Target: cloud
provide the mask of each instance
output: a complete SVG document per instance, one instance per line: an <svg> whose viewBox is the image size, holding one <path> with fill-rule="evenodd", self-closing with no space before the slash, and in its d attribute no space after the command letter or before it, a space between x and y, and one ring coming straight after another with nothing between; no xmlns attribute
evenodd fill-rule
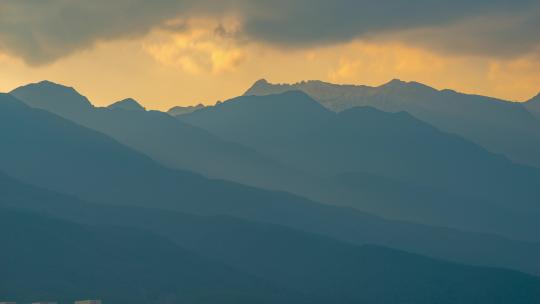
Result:
<svg viewBox="0 0 540 304"><path fill-rule="evenodd" d="M487 77L488 81L495 84L492 87L494 94L499 94L505 91L524 92L517 98L513 98L519 101L526 101L538 92L540 91L540 68L540 51L535 55L504 61L495 61L490 63Z"/></svg>
<svg viewBox="0 0 540 304"><path fill-rule="evenodd" d="M144 44L143 48L159 62L168 66L180 67L183 71L193 74L199 74L205 72L210 72L216 74L233 70L243 62L246 56L246 51L241 46L241 41L237 38L238 24L234 19L217 22L210 19L201 19L197 20L178 20L168 23L168 25L161 28L165 31L158 31L149 39Z"/></svg>
<svg viewBox="0 0 540 304"><path fill-rule="evenodd" d="M380 37L392 37L438 50L494 56L511 56L535 51L540 41L538 26L540 14L538 0L408 0L204 0L160 0L156 1L138 0L0 0L0 50L24 59L27 63L37 65L51 62L57 59L90 47L102 41L140 37L157 28L166 28L169 20L192 18L221 18L232 15L241 21L243 38L283 48L304 48L342 43L357 39L376 39ZM169 30L182 32L184 24L168 24Z"/></svg>
<svg viewBox="0 0 540 304"><path fill-rule="evenodd" d="M411 48L399 43L382 44L370 43L352 43L347 46L348 51L342 55L336 68L330 72L329 77L331 81L339 83L354 83L360 81L363 83L379 84L387 81L393 77L398 77L406 79L413 79L422 75L434 74L444 72L448 73L449 69L450 59L444 58L423 50L415 48Z"/></svg>
<svg viewBox="0 0 540 304"><path fill-rule="evenodd" d="M513 1L493 0L489 1L481 0L414 0L410 1L390 0L369 1L361 0L339 0L335 1L315 0L306 0L286 1L289 5L284 4L285 1L278 0L276 4L266 6L264 15L247 15L244 28L251 37L287 47L292 46L312 46L345 42L357 39L368 40L378 40L382 38L391 38L411 44L417 44L437 51L467 54L498 56L515 56L535 51L540 42L540 3L536 0L519 0Z"/></svg>
<svg viewBox="0 0 540 304"><path fill-rule="evenodd" d="M35 65L50 62L79 50L93 46L96 42L115 39L135 37L145 34L153 27L167 19L175 17L182 9L183 5L177 1L118 0L113 1L103 0L44 0L40 1L26 0L0 0L0 48L11 54L22 58L29 63Z"/></svg>
<svg viewBox="0 0 540 304"><path fill-rule="evenodd" d="M461 22L439 27L428 27L398 31L377 37L381 40L401 41L411 43L444 53L458 53L482 56L486 55L509 58L530 53L540 54L540 5L530 10L512 14L497 14L486 16L471 17Z"/></svg>

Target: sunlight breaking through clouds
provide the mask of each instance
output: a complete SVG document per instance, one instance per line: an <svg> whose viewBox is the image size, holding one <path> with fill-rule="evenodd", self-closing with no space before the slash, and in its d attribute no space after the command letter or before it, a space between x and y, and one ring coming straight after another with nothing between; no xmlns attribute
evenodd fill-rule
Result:
<svg viewBox="0 0 540 304"><path fill-rule="evenodd" d="M171 22L163 29L158 30L154 32L147 38L143 44L143 48L154 58L160 63L165 65L178 67L184 71L190 73L199 74L208 72L218 74L225 72L234 71L239 65L243 63L247 54L240 41L236 36L239 30L238 22L234 20L219 21L201 19L184 22Z"/></svg>

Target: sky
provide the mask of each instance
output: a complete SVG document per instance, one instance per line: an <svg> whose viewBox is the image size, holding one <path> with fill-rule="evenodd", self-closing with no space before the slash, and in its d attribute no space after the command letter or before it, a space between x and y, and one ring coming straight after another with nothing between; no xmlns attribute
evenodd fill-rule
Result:
<svg viewBox="0 0 540 304"><path fill-rule="evenodd" d="M440 89L449 88L468 93L487 95L514 101L525 101L540 92L540 3L536 0L407 0L154 0L0 0L0 91L8 91L20 85L46 79L74 87L95 104L102 106L127 97L135 98L148 108L164 110L177 105L210 104L240 95L256 80L263 78L276 83L295 82L314 79L345 84L381 85L395 78L407 81L417 81Z"/></svg>

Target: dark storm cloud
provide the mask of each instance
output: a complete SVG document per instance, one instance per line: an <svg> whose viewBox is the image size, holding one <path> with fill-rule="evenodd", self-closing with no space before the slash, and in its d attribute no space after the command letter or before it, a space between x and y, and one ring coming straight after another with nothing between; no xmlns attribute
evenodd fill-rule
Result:
<svg viewBox="0 0 540 304"><path fill-rule="evenodd" d="M182 8L182 4L173 1L117 0L111 1L105 0L0 0L0 47L12 54L23 58L31 64L38 64L48 62L73 52L91 46L95 41L130 37L143 34L154 26L169 18L174 18Z"/></svg>
<svg viewBox="0 0 540 304"><path fill-rule="evenodd" d="M264 7L265 15L247 16L246 30L250 35L259 39L285 45L312 45L345 41L360 37L374 38L378 35L400 37L449 51L480 52L497 55L509 55L528 51L540 41L540 1L521 0L513 1L489 0L411 0L381 0L377 1L353 0L328 1L322 0L300 0L292 1L278 0L274 2L258 0L258 8Z"/></svg>
<svg viewBox="0 0 540 304"><path fill-rule="evenodd" d="M445 51L478 53L488 55L512 55L530 52L537 46L540 39L537 28L540 15L538 0L517 0L513 1L493 0L466 1L462 0L370 0L159 0L153 1L141 0L0 0L0 48L33 64L47 63L78 50L90 47L97 41L134 37L142 35L155 27L163 26L164 21L177 17L219 16L230 12L243 18L245 36L251 39L285 47L303 47L337 43L359 38L390 37L394 35L396 39L403 39Z"/></svg>
<svg viewBox="0 0 540 304"><path fill-rule="evenodd" d="M497 15L478 17L444 27L434 27L405 31L388 35L387 39L394 39L416 44L445 53L462 53L480 55L489 55L501 57L510 57L527 53L532 54L536 57L540 56L540 6L539 8L517 14L505 15Z"/></svg>

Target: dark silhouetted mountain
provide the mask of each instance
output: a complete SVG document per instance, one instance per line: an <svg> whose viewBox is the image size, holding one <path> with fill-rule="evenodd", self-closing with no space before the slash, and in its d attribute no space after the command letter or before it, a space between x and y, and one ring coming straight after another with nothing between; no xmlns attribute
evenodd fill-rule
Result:
<svg viewBox="0 0 540 304"><path fill-rule="evenodd" d="M489 296L483 300L476 298L479 302L488 301L496 292L490 290L493 283L498 280L491 274L477 276L471 268L464 267L459 270L449 265L443 265L438 261L374 246L353 247L314 235L307 237L302 234L286 229L275 231L264 225L254 228L238 224L225 229L209 231L205 230L192 241L193 247L205 252L216 252L216 258L245 271L273 281L280 281L294 289L313 294L329 303L422 303L467 302L471 299L463 294L476 295L479 290ZM481 287L463 292L462 288L469 289L463 278L476 282L483 282L490 287ZM525 290L523 297L517 293L512 295L529 302L529 296ZM507 281L501 276L501 286L518 286ZM209 234L214 238L215 242L200 242L199 239L207 239ZM534 299L538 297L533 284L530 288ZM285 248L272 246L277 239ZM448 299L448 294L456 295L458 299ZM271 264L263 264L261 260L275 261ZM238 235L242 236L242 241L238 243ZM254 252L250 252L250 248L256 248ZM237 253L237 248L243 248ZM407 280L410 273L412 278ZM455 276L455 281L450 277Z"/></svg>
<svg viewBox="0 0 540 304"><path fill-rule="evenodd" d="M83 199L109 205L139 206L172 210L201 215L226 215L254 221L276 224L333 237L339 240L359 244L371 243L467 263L485 265L486 261L507 267L526 267L515 260L516 252L505 252L499 242L504 242L500 238L467 233L446 229L386 220L350 209L319 204L285 193L265 191L218 180L209 180L195 174L167 169L158 165L148 158L120 144L100 133L88 129L45 111L31 108L7 94L0 94L0 136L3 146L0 169L17 179L46 188L77 196ZM22 201L37 203L44 201L53 203L56 199L31 197ZM499 248L500 254L485 254L488 248ZM0 187L3 193L18 187L12 186ZM22 189L17 194L31 195L33 191ZM68 208L62 207L53 209L60 213ZM115 216L118 222L123 216ZM535 268L532 263L526 269ZM82 212L83 217L89 212Z"/></svg>
<svg viewBox="0 0 540 304"><path fill-rule="evenodd" d="M153 209L103 206L79 202L75 199L20 184L0 174L0 185L5 186L0 203L4 206L27 209L51 216L58 216L74 221L98 227L119 226L128 231L139 230L148 230L174 241L178 245L200 255L227 265L242 273L262 278L266 281L307 296L311 303L354 303L360 301L387 303L396 303L396 299L418 303L428 303L429 299L442 301L448 291L460 300L452 299L451 303L470 302L474 300L486 302L507 300L510 296L517 297L515 303L533 303L539 295L535 289L537 279L509 271L458 265L375 246L357 246L336 241L326 237L293 230L285 227L240 220L224 216L210 217L197 216ZM532 266L540 249L540 245L521 243L480 236L471 238L472 245L489 253L485 258L489 259L518 248L525 251L511 259L522 263L530 259ZM153 248L160 252L163 247L148 246L155 244L153 240L138 239L137 246L144 248ZM78 238L77 249L84 251L87 236ZM120 280L111 281L107 287L113 288L124 279L120 272ZM182 258L176 263L165 260L161 262L174 265L191 260ZM190 270L199 265L191 263L182 277L190 275ZM149 273L159 272L159 264L145 265L147 267L157 267ZM447 235L445 242L449 245L456 239ZM134 259L126 259L122 265L129 264ZM91 265L93 261L86 258L85 265ZM29 237L33 237L33 230L27 231ZM125 241L114 244L124 247ZM115 249L108 246L106 253ZM523 296L515 294L519 289ZM90 285L86 290L93 290Z"/></svg>
<svg viewBox="0 0 540 304"><path fill-rule="evenodd" d="M359 106L371 106L387 112L396 112L405 111L424 121L444 131L460 135L467 139L479 144L491 151L504 154L516 161L540 167L540 121L534 117L520 104L482 96L464 94L449 90L437 90L416 82L405 82L398 80L394 80L384 85L377 87L346 85L338 85L317 81L302 82L290 85L286 84L271 84L264 80L256 82L244 95L262 95L275 94L293 90L299 90L303 91L328 108L337 112Z"/></svg>
<svg viewBox="0 0 540 304"><path fill-rule="evenodd" d="M113 103L107 108L114 109L130 110L135 111L146 111L146 109L142 106L135 100L131 98L129 98ZM43 107L46 109L48 108Z"/></svg>
<svg viewBox="0 0 540 304"><path fill-rule="evenodd" d="M197 104L199 105L191 106L177 106L173 107L167 111L167 113L173 116L178 116L194 112L195 111L201 109L205 107L203 104Z"/></svg>
<svg viewBox="0 0 540 304"><path fill-rule="evenodd" d="M275 96L251 97L247 96L241 97L179 117L183 121L203 128L221 137L235 142L242 143L258 149L262 147L271 149L277 141L294 141L316 126L333 118L334 114L318 104L305 94L298 91L291 91Z"/></svg>
<svg viewBox="0 0 540 304"><path fill-rule="evenodd" d="M37 101L31 106L37 108L44 108L56 113L62 113L62 116L66 116L75 114L93 107L89 100L85 97L81 95L71 87L64 86L62 90L58 90L55 83L48 81L43 81L36 84L41 90L18 90L14 91L21 100L29 99Z"/></svg>
<svg viewBox="0 0 540 304"><path fill-rule="evenodd" d="M444 133L404 112L386 113L371 107L360 107L347 110L337 114L325 109L305 94L295 91L278 95L256 96L244 96L180 117L184 121L207 130L224 138L253 148L287 165L331 179L337 175L352 172L365 173L400 182L409 187L408 197L414 200L414 188L425 187L431 194L425 198L433 201L412 202L417 208L412 209L409 202L402 200L388 200L384 206L362 199L363 193L356 191L357 195L350 196L348 200L337 198L331 202L345 203L380 214L390 215L387 211L393 209L392 216L409 219L472 230L495 232L516 237L536 238L530 232L538 229L535 218L540 212L539 200L540 196L540 172L534 169L513 164L504 157L492 154L480 147L457 136ZM490 212L488 217L497 221L484 221L486 209ZM387 187L381 194L392 189ZM436 190L442 195L437 197ZM464 209L467 218L463 218ZM454 212L447 212L453 207Z"/></svg>
<svg viewBox="0 0 540 304"><path fill-rule="evenodd" d="M182 302L199 303L294 303L298 300L296 294L274 287L252 276L242 274L225 265L197 255L180 247L168 240L140 230L84 226L74 223L9 209L0 209L0 240L3 248L0 253L0 264L2 271L0 282L0 293L2 297L22 302L45 300L69 303L82 298L99 298L108 303L178 303Z"/></svg>
<svg viewBox="0 0 540 304"><path fill-rule="evenodd" d="M438 188L457 189L462 193L469 193L479 196L489 191L501 195L493 186L517 187L516 191L529 195L538 193L533 185L540 180L539 171L515 165L503 157L489 153L484 149L457 136L444 133L404 112L392 114L380 111L370 107L357 107L339 113L333 121L322 124L306 133L291 144L291 149L286 152L288 157L294 156L294 164L302 164L303 168L315 168L325 175L334 175L349 171L362 171ZM512 192L512 196L503 198L521 198Z"/></svg>
<svg viewBox="0 0 540 304"><path fill-rule="evenodd" d="M268 158L260 155L253 150L234 143L225 141L201 129L184 123L164 113L156 111L146 111L135 101L130 98L112 105L108 108L95 108L87 102L85 107L79 107L74 112L68 104L77 104L87 99L72 89L48 82L43 82L20 87L11 93L32 107L44 109L89 128L106 134L126 145L133 148L170 167L193 171L209 177L225 179L250 185L272 189L289 190L304 183L307 178L299 173L291 170ZM55 99L61 97L61 102Z"/></svg>
<svg viewBox="0 0 540 304"><path fill-rule="evenodd" d="M524 104L527 110L537 117L538 118L540 118L540 92L539 94L528 101Z"/></svg>

